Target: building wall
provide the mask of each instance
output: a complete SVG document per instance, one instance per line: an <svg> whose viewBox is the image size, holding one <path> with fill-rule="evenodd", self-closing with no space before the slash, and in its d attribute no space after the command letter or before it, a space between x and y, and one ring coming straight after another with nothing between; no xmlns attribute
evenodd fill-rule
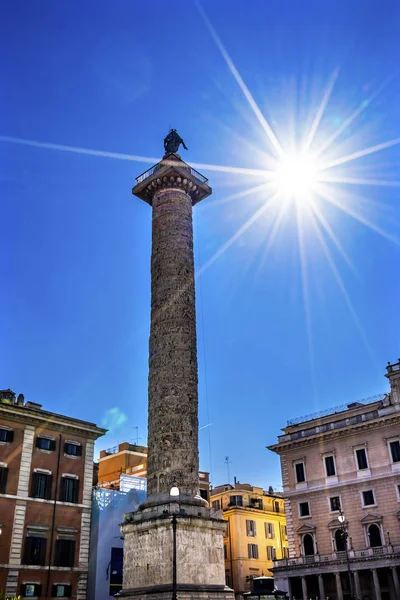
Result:
<svg viewBox="0 0 400 600"><path fill-rule="evenodd" d="M250 589L249 578L263 575L272 576L273 561L267 555L267 547L272 547L275 558L283 558L284 554L283 548L288 548L288 543L286 535L286 519L284 511L284 499L278 496L269 495L261 489L244 484L236 484L235 487L227 485L214 488L211 493L211 504L215 509L221 508L228 525L225 540L225 568L227 579L227 584L232 586L237 595ZM256 544L258 549L258 558L248 558L248 544ZM231 506L231 496L242 496L244 506ZM255 525L255 536L249 536L246 521L253 521ZM273 525L273 538L267 537L265 526L266 522ZM262 509L252 507L252 501L262 501ZM279 512L276 511L276 502L279 507Z"/></svg>
<svg viewBox="0 0 400 600"><path fill-rule="evenodd" d="M72 585L72 595L79 600L86 599L86 582L87 578L94 440L105 432L93 424L42 411L39 404L33 408L0 401L0 427L14 431L13 442L0 442L0 466L7 467L8 473L5 493L0 495L0 589L11 595L19 594L23 583L36 583L42 585L41 599L45 597L47 585L49 581L49 599L52 593L52 585L66 583ZM46 554L43 566L24 565L24 552L27 535L36 531L46 538ZM74 567L55 567L54 561L57 539L67 537L76 541ZM32 480L35 470L43 471L52 476L50 499L32 498ZM79 496L76 503L60 502L60 484L63 474L73 475L79 479ZM64 453L64 441L80 443L83 455L74 457ZM56 450L41 450L36 447L37 436L52 438L55 442Z"/></svg>
<svg viewBox="0 0 400 600"><path fill-rule="evenodd" d="M321 582L334 600L343 598L344 586L348 585L347 572L347 556L354 576L354 585L359 585L358 595L367 593L375 600L400 598L399 572L400 560L400 460L394 460L389 448L390 441L400 440L400 362L387 367L391 388L390 393L359 403L355 403L288 425L278 439L278 443L269 448L280 455L290 550L290 558L274 564L275 576L288 581L290 594L304 594L308 585L308 593L320 593ZM380 543L371 544L368 528L372 523L380 529ZM372 490L374 494L374 503L365 505L362 493ZM365 454L366 463L359 465L356 455L357 449ZM347 546L343 541L343 527L338 518L342 513L345 519L344 532L348 537ZM309 514L300 515L300 505L309 504ZM326 457L335 466L328 473ZM330 498L338 498L338 505L332 506ZM310 542L310 535L314 545L305 547L304 541ZM312 574L320 573L320 581ZM336 531L339 539L339 548L335 537Z"/></svg>

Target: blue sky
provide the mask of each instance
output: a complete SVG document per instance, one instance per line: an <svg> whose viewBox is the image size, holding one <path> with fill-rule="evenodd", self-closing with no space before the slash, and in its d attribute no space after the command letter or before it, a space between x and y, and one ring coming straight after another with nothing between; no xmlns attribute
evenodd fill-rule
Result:
<svg viewBox="0 0 400 600"><path fill-rule="evenodd" d="M99 449L126 440L146 442L147 354L149 329L151 208L130 194L134 178L152 163L49 148L48 144L160 159L169 125L178 129L190 150L181 154L190 163L260 170L270 168L274 150L262 124L265 117L285 150L309 130L324 96L329 96L314 140L317 147L344 126L329 150L331 161L400 137L400 80L398 75L400 6L394 1L353 2L240 1L203 1L200 7L191 1L43 2L7 2L3 8L0 58L2 65L0 148L1 217L2 221L0 384L43 404L44 408L110 426L110 433L97 444ZM325 223L321 240L307 210L290 203L274 235L275 208L268 206L240 236L237 232L272 195L267 190L238 195L263 182L261 174L201 168L213 188L213 195L194 209L198 320L200 425L213 424L200 431L200 467L211 471L215 486L228 480L225 456L229 456L231 477L258 485L280 485L278 458L267 451L287 419L387 391L385 364L399 357L399 216L400 145L395 143L333 168L338 178L375 180L375 184L329 183L333 201L316 201ZM238 84L238 72L247 88Z"/></svg>

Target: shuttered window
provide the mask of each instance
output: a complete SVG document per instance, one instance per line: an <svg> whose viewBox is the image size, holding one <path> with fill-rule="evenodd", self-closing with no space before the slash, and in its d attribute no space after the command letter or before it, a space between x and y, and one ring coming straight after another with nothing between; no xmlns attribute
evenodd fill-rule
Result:
<svg viewBox="0 0 400 600"><path fill-rule="evenodd" d="M14 431L0 428L0 442L12 442L14 439Z"/></svg>
<svg viewBox="0 0 400 600"><path fill-rule="evenodd" d="M50 451L54 451L56 447L56 443L55 440L43 437L37 437L36 440L36 446L38 449Z"/></svg>
<svg viewBox="0 0 400 600"><path fill-rule="evenodd" d="M75 456L82 456L82 446L78 444L67 442L64 445L64 453L68 455Z"/></svg>
<svg viewBox="0 0 400 600"><path fill-rule="evenodd" d="M0 494L5 494L6 492L7 482L8 472L8 468L6 467L0 467Z"/></svg>
<svg viewBox="0 0 400 600"><path fill-rule="evenodd" d="M69 584L57 584L52 586L52 597L71 597L71 591L72 586Z"/></svg>
<svg viewBox="0 0 400 600"><path fill-rule="evenodd" d="M247 536L254 537L256 536L256 524L254 520L246 520L246 528Z"/></svg>
<svg viewBox="0 0 400 600"><path fill-rule="evenodd" d="M79 479L68 477L61 477L60 496L60 501L75 503L79 503Z"/></svg>
<svg viewBox="0 0 400 600"><path fill-rule="evenodd" d="M64 567L73 567L75 559L75 540L63 539L58 539L56 542L54 564L55 566Z"/></svg>
<svg viewBox="0 0 400 600"><path fill-rule="evenodd" d="M51 499L52 481L52 476L48 474L33 472L32 476L31 497L36 498L47 499Z"/></svg>
<svg viewBox="0 0 400 600"><path fill-rule="evenodd" d="M25 541L24 564L29 565L44 566L45 564L47 538L41 537L27 536Z"/></svg>

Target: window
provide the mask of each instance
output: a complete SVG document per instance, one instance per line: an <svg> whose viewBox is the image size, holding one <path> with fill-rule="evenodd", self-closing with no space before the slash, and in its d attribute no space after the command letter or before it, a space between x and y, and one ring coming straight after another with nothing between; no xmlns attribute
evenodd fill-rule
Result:
<svg viewBox="0 0 400 600"><path fill-rule="evenodd" d="M400 501L400 484L396 484L396 491L398 499L399 503Z"/></svg>
<svg viewBox="0 0 400 600"><path fill-rule="evenodd" d="M82 446L76 443L70 442L66 442L64 445L64 453L71 456L82 456Z"/></svg>
<svg viewBox="0 0 400 600"><path fill-rule="evenodd" d="M24 564L28 565L45 566L46 548L47 539L43 537L28 536L25 541Z"/></svg>
<svg viewBox="0 0 400 600"><path fill-rule="evenodd" d="M310 516L310 507L309 502L301 502L298 504L299 510L299 516L301 517L305 517Z"/></svg>
<svg viewBox="0 0 400 600"><path fill-rule="evenodd" d="M282 547L283 558L289 558L289 548L285 546Z"/></svg>
<svg viewBox="0 0 400 600"><path fill-rule="evenodd" d="M330 506L330 511L332 512L336 512L340 511L341 507L340 501L340 497L338 496L334 496L336 497L331 497L329 498Z"/></svg>
<svg viewBox="0 0 400 600"><path fill-rule="evenodd" d="M12 430L0 428L0 442L12 442L14 438L14 433Z"/></svg>
<svg viewBox="0 0 400 600"><path fill-rule="evenodd" d="M280 511L280 506L278 501L275 501L274 504L274 511L277 513L281 512Z"/></svg>
<svg viewBox="0 0 400 600"><path fill-rule="evenodd" d="M75 540L67 539L57 539L55 547L55 552L54 565L61 567L73 567L75 558Z"/></svg>
<svg viewBox="0 0 400 600"><path fill-rule="evenodd" d="M389 444L392 462L395 463L400 462L400 441L398 440L394 440L396 441L391 441Z"/></svg>
<svg viewBox="0 0 400 600"><path fill-rule="evenodd" d="M230 496L230 505L233 506L243 506L243 497L240 495L233 495L235 496Z"/></svg>
<svg viewBox="0 0 400 600"><path fill-rule="evenodd" d="M20 591L20 595L24 597L40 597L41 595L42 587L40 584L32 583L26 583L21 585Z"/></svg>
<svg viewBox="0 0 400 600"><path fill-rule="evenodd" d="M266 548L267 552L267 560L271 561L276 559L276 552L275 547L271 546L267 546Z"/></svg>
<svg viewBox="0 0 400 600"><path fill-rule="evenodd" d="M270 539L274 539L275 535L274 529L274 525L275 524L266 522L265 525L265 534L266 538Z"/></svg>
<svg viewBox="0 0 400 600"><path fill-rule="evenodd" d="M304 554L306 556L310 556L315 554L315 549L313 536L310 534L305 534L303 538L303 542Z"/></svg>
<svg viewBox="0 0 400 600"><path fill-rule="evenodd" d="M110 577L109 596L113 597L114 595L122 589L123 567L123 548L119 548L113 547L111 549L110 572Z"/></svg>
<svg viewBox="0 0 400 600"><path fill-rule="evenodd" d="M305 467L303 462L302 462L295 463L295 469L296 483L301 483L306 481L305 472Z"/></svg>
<svg viewBox="0 0 400 600"><path fill-rule="evenodd" d="M288 539L287 534L287 527L286 525L282 525L281 528L281 533L283 541Z"/></svg>
<svg viewBox="0 0 400 600"><path fill-rule="evenodd" d="M337 529L334 534L335 548L337 552L342 552L346 551L346 537L344 531L341 529Z"/></svg>
<svg viewBox="0 0 400 600"><path fill-rule="evenodd" d="M258 545L256 544L248 544L248 558L258 559Z"/></svg>
<svg viewBox="0 0 400 600"><path fill-rule="evenodd" d="M8 473L8 469L5 465L4 467L0 467L0 494L5 494L6 492L6 488Z"/></svg>
<svg viewBox="0 0 400 600"><path fill-rule="evenodd" d="M246 530L247 536L254 537L256 536L256 525L255 521L251 520L246 520Z"/></svg>
<svg viewBox="0 0 400 600"><path fill-rule="evenodd" d="M212 508L215 510L220 510L221 506L220 500L215 500L213 501L212 502Z"/></svg>
<svg viewBox="0 0 400 600"><path fill-rule="evenodd" d="M60 496L60 500L66 502L74 503L78 503L79 499L79 479L74 478L70 477L61 477Z"/></svg>
<svg viewBox="0 0 400 600"><path fill-rule="evenodd" d="M356 455L358 471L359 470L369 469L368 465L366 449L365 448L361 448L356 450Z"/></svg>
<svg viewBox="0 0 400 600"><path fill-rule="evenodd" d="M36 446L38 449L50 451L54 451L56 447L56 443L55 440L44 437L37 437L36 440Z"/></svg>
<svg viewBox="0 0 400 600"><path fill-rule="evenodd" d="M71 597L71 585L69 584L56 584L52 586L52 596L55 597Z"/></svg>
<svg viewBox="0 0 400 600"><path fill-rule="evenodd" d="M365 507L366 506L375 505L375 501L374 494L373 490L362 491L363 506Z"/></svg>
<svg viewBox="0 0 400 600"><path fill-rule="evenodd" d="M333 454L329 456L325 456L324 461L325 459L325 464L326 476L328 477L335 476L336 474L335 462Z"/></svg>
<svg viewBox="0 0 400 600"><path fill-rule="evenodd" d="M31 497L45 499L51 499L52 477L50 474L47 474L36 472L35 471L32 475Z"/></svg>
<svg viewBox="0 0 400 600"><path fill-rule="evenodd" d="M368 528L368 532L369 546L373 548L374 547L381 547L382 545L382 541L380 527L376 524L371 524Z"/></svg>
<svg viewBox="0 0 400 600"><path fill-rule="evenodd" d="M199 490L201 498L202 498L207 501L208 501L208 493L206 489L201 489L200 487L200 490Z"/></svg>

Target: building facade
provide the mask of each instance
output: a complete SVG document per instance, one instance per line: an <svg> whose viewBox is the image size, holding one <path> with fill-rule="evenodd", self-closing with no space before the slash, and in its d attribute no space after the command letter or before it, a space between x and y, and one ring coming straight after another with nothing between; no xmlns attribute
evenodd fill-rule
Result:
<svg viewBox="0 0 400 600"><path fill-rule="evenodd" d="M78 600L86 600L89 549L94 441L107 431L91 423L67 417L43 410L40 404L25 401L21 393L17 399L11 390L3 390L0 394L0 588L9 596L42 598L63 597L74 597Z"/></svg>
<svg viewBox="0 0 400 600"><path fill-rule="evenodd" d="M362 402L356 402L321 414L289 422L275 445L268 447L280 456L285 502L289 543L289 558L274 562L274 573L280 587L286 586L291 598L315 598L337 600L350 599L352 593L357 600L399 600L400 533L400 361L388 365L386 375L390 383L390 392Z"/></svg>
<svg viewBox="0 0 400 600"><path fill-rule="evenodd" d="M97 488L93 491L89 567L88 589L87 600L111 600L122 587L123 553L124 538L120 531L120 524L123 520L124 514L137 509L139 505L146 498L146 492L142 485L145 480L129 475L122 475L123 482L120 487L129 490Z"/></svg>
<svg viewBox="0 0 400 600"><path fill-rule="evenodd" d="M124 442L116 446L105 450L101 450L100 455L98 473L98 486L105 488L119 490L123 481L129 482L129 476L141 478L146 478L147 474L147 455L148 451L147 447ZM210 490L209 473L205 472L199 472L199 489L201 497L209 502L210 497ZM127 475L128 477L124 480L120 475Z"/></svg>
<svg viewBox="0 0 400 600"><path fill-rule="evenodd" d="M211 493L211 505L214 510L223 512L223 516L228 524L224 545L225 568L227 585L234 589L236 597L241 597L243 593L250 590L250 580L255 577L262 576L272 576L273 560L288 557L288 542L283 498L271 492L266 492L261 488L235 482L234 486L228 484L214 488Z"/></svg>

